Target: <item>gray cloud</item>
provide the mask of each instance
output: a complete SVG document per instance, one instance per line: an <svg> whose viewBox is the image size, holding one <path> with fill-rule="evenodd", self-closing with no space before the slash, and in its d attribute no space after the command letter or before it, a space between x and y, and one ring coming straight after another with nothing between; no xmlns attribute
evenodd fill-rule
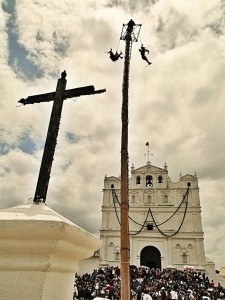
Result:
<svg viewBox="0 0 225 300"><path fill-rule="evenodd" d="M223 0L217 2L219 3L207 13L207 21L206 28L209 28L211 32L217 36L225 35L224 34L224 33L225 15L224 17L225 9L225 5Z"/></svg>

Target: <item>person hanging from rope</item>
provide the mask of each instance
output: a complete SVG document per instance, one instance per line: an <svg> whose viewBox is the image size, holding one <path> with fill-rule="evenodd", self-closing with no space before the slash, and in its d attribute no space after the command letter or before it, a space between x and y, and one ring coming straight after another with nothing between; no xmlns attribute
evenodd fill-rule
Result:
<svg viewBox="0 0 225 300"><path fill-rule="evenodd" d="M122 60L123 56L122 58L122 52L118 53L117 50L114 55L114 52L113 54L112 47L108 53L110 54L110 59L113 61L117 61L120 57Z"/></svg>
<svg viewBox="0 0 225 300"><path fill-rule="evenodd" d="M143 60L147 61L147 62L149 65L152 64L151 61L150 63L147 57L146 58L146 53L149 54L149 50L144 47L143 44L142 44L140 49L139 49L141 56Z"/></svg>

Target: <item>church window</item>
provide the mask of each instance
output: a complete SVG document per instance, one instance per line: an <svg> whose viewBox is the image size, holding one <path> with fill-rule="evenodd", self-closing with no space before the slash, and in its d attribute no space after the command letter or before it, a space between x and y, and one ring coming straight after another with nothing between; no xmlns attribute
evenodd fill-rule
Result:
<svg viewBox="0 0 225 300"><path fill-rule="evenodd" d="M188 187L191 187L191 183L189 181L187 184Z"/></svg>
<svg viewBox="0 0 225 300"><path fill-rule="evenodd" d="M135 203L135 195L132 195L132 203Z"/></svg>
<svg viewBox="0 0 225 300"><path fill-rule="evenodd" d="M153 179L151 175L147 175L146 178L146 187L153 187Z"/></svg>
<svg viewBox="0 0 225 300"><path fill-rule="evenodd" d="M183 253L185 254L182 254L182 263L187 263L187 254Z"/></svg>
<svg viewBox="0 0 225 300"><path fill-rule="evenodd" d="M147 225L147 230L153 230L153 224L149 223Z"/></svg>
<svg viewBox="0 0 225 300"><path fill-rule="evenodd" d="M120 256L119 254L121 254L117 251L115 254L115 259L118 260L120 259L119 255Z"/></svg>
<svg viewBox="0 0 225 300"><path fill-rule="evenodd" d="M141 178L142 177L138 176L136 178L136 184L141 184Z"/></svg>
<svg viewBox="0 0 225 300"><path fill-rule="evenodd" d="M168 195L164 195L163 198L163 203L168 203Z"/></svg>
<svg viewBox="0 0 225 300"><path fill-rule="evenodd" d="M190 244L189 243L187 248L189 249L193 249L193 246Z"/></svg>
<svg viewBox="0 0 225 300"><path fill-rule="evenodd" d="M175 248L178 249L182 248L181 247L180 244L177 244Z"/></svg>
<svg viewBox="0 0 225 300"><path fill-rule="evenodd" d="M113 189L114 188L114 184L111 184L111 188Z"/></svg>
<svg viewBox="0 0 225 300"><path fill-rule="evenodd" d="M158 177L158 183L161 184L163 183L163 178L160 174Z"/></svg>
<svg viewBox="0 0 225 300"><path fill-rule="evenodd" d="M147 199L147 203L150 204L151 202L151 195L148 195Z"/></svg>

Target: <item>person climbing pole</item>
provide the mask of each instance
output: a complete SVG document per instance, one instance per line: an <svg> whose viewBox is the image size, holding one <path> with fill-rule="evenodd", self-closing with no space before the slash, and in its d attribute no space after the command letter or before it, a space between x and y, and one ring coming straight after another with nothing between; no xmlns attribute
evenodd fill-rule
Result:
<svg viewBox="0 0 225 300"><path fill-rule="evenodd" d="M130 32L132 32L135 25L136 25L134 21L132 19L128 22L127 26L128 25L127 27L127 31Z"/></svg>
<svg viewBox="0 0 225 300"><path fill-rule="evenodd" d="M149 50L144 47L143 44L142 44L140 49L139 49L142 59L146 61L149 65L152 64L148 59L146 55L146 53L149 54Z"/></svg>
<svg viewBox="0 0 225 300"><path fill-rule="evenodd" d="M117 50L115 54L113 52L111 48L109 52L108 52L110 55L110 59L115 62L116 61L120 58L122 59L123 57L122 56L122 52L118 53Z"/></svg>

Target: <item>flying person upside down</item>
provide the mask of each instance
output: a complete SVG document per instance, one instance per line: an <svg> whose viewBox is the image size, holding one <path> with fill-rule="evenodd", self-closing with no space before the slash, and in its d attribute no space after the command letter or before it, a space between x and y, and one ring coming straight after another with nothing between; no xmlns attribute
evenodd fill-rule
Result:
<svg viewBox="0 0 225 300"><path fill-rule="evenodd" d="M148 57L147 59L146 53L149 54L149 50L144 47L143 44L142 44L140 49L139 49L142 59L146 61L149 65L153 63L149 62Z"/></svg>
<svg viewBox="0 0 225 300"><path fill-rule="evenodd" d="M112 52L112 48L108 53L110 54L110 59L113 61L117 61L120 57L121 59L124 58L120 55L122 55L122 52L118 53L117 50L115 54Z"/></svg>

